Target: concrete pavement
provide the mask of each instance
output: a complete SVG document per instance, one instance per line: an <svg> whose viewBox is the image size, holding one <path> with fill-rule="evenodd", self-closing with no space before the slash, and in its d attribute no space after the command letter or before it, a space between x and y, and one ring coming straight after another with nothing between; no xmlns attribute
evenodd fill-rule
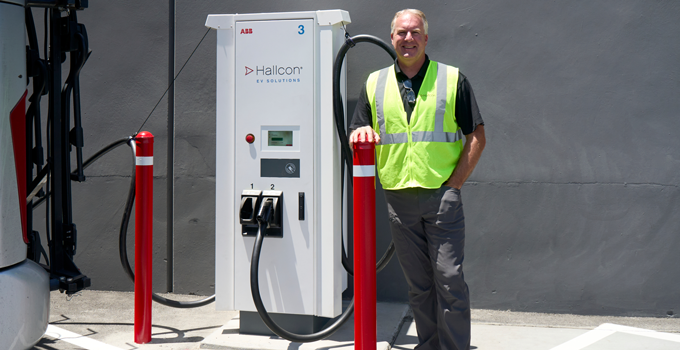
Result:
<svg viewBox="0 0 680 350"><path fill-rule="evenodd" d="M91 291L86 291L70 299L58 292L52 292L50 326L45 336L33 349L38 350L73 350L94 349L101 350L156 349L183 350L192 349L352 349L353 325L350 321L331 337L323 341L305 344L293 343L270 336L250 336L238 334L238 312L216 311L213 304L194 309L173 309L154 303L152 341L147 344L134 344L134 302L132 293ZM472 310L472 349L481 350L605 350L648 349L661 350L680 349L680 318L609 317L543 314L489 310ZM417 335L406 305L398 303L378 303L378 350L413 349L417 343ZM171 295L173 299L184 300L201 299L197 296Z"/></svg>

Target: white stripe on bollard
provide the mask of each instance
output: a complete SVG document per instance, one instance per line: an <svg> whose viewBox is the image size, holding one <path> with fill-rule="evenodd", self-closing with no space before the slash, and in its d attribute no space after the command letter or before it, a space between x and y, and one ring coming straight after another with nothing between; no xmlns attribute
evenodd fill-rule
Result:
<svg viewBox="0 0 680 350"><path fill-rule="evenodd" d="M153 156L137 156L136 159L136 165L139 166L152 166L153 164Z"/></svg>
<svg viewBox="0 0 680 350"><path fill-rule="evenodd" d="M353 176L356 177L374 177L375 175L375 165L353 165Z"/></svg>

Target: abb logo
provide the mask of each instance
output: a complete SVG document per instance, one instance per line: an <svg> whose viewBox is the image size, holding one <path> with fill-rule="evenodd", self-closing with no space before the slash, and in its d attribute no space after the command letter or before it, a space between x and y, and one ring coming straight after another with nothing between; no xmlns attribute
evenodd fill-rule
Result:
<svg viewBox="0 0 680 350"><path fill-rule="evenodd" d="M253 32L252 28L245 28L241 30L240 34L252 34Z"/></svg>

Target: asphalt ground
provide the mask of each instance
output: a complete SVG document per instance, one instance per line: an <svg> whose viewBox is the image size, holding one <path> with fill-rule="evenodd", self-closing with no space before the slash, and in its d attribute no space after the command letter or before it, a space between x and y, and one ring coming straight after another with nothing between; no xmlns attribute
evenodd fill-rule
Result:
<svg viewBox="0 0 680 350"><path fill-rule="evenodd" d="M134 293L93 291L86 291L70 299L56 291L51 293L50 325L45 335L33 350L88 350L169 349L174 350L197 349L353 349L353 324L351 320L330 338L319 342L302 344L289 342L273 336L238 335L238 311L216 311L213 304L193 309L174 309L154 303L152 314L152 341L146 344L135 344L134 339ZM472 349L481 350L635 350L644 349L663 350L680 349L680 318L610 317L531 313L472 309ZM414 349L417 343L417 336L407 305L398 303L378 303L378 338L377 349ZM166 295L176 300L197 300L202 296Z"/></svg>

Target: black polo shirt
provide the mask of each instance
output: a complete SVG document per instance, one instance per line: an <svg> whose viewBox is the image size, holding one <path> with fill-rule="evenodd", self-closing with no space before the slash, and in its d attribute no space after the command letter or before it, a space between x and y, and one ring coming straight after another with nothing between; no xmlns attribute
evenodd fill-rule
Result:
<svg viewBox="0 0 680 350"><path fill-rule="evenodd" d="M474 131L478 125L484 125L471 85L463 74L459 72L455 109L456 122L461 128L464 135L468 135ZM366 84L364 83L350 126L351 131L363 126L372 126L372 115L370 101L366 91ZM415 103L409 103L406 94L406 90L403 85L403 81L409 79L401 70L395 59L395 71L405 110L409 122ZM411 78L412 88L417 96L427 71L430 61L426 54L426 59L423 65L417 74Z"/></svg>

